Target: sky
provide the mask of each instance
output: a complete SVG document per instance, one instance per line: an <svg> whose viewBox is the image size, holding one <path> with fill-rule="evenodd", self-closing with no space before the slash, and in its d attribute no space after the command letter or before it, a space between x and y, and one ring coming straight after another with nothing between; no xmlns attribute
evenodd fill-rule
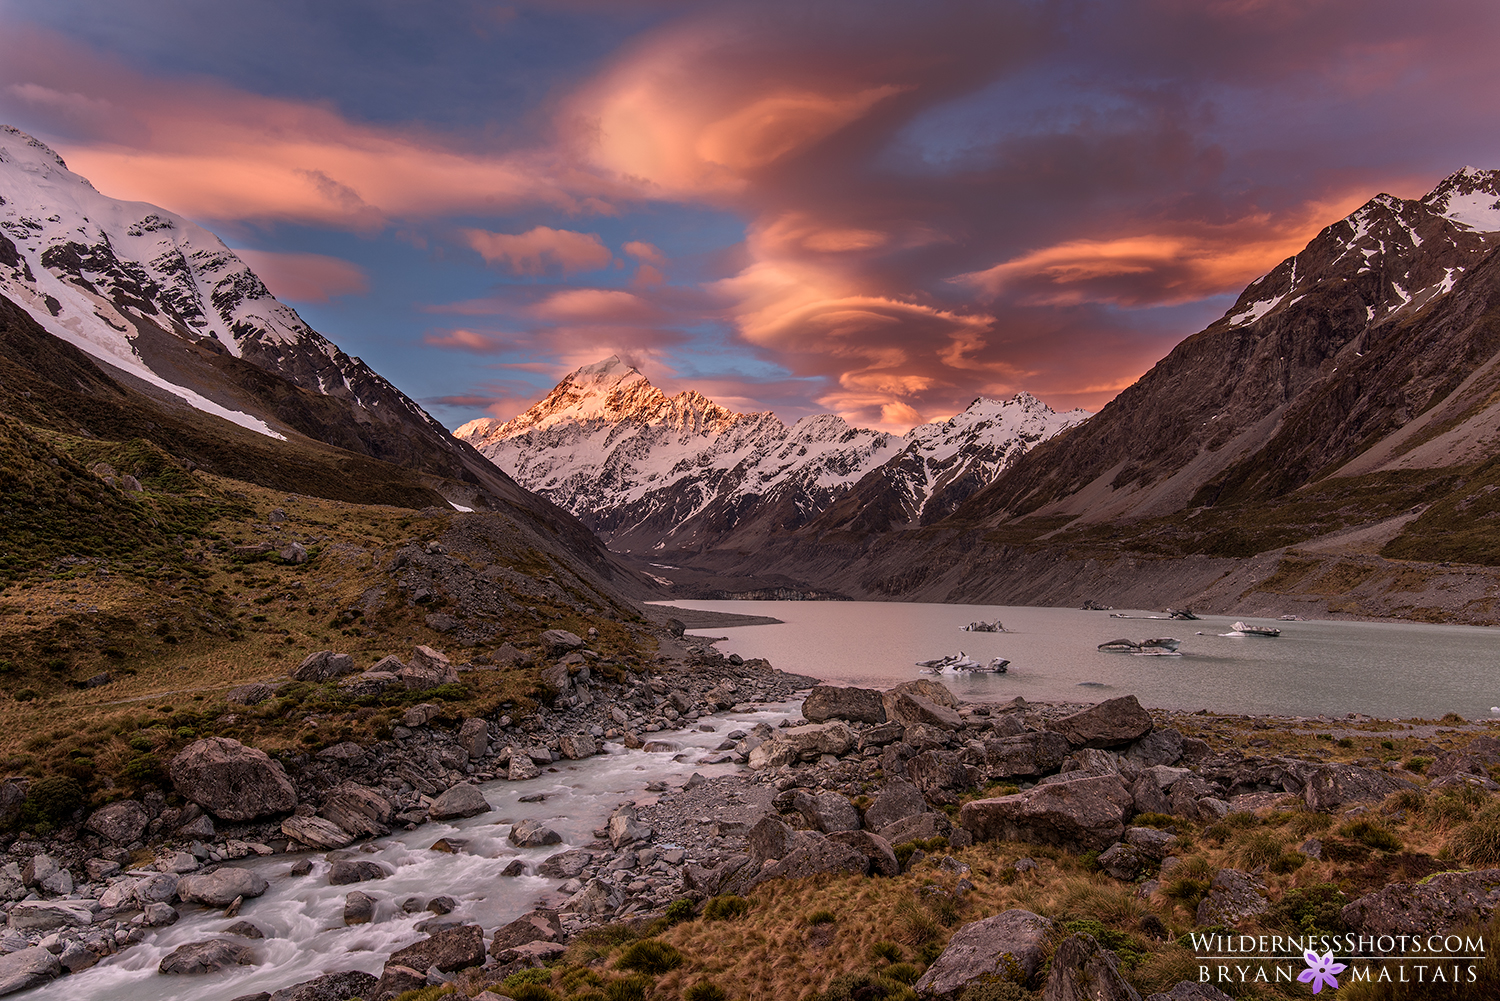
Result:
<svg viewBox="0 0 1500 1001"><path fill-rule="evenodd" d="M1379 191L1415 198L1464 165L1500 168L1500 5L1487 0L988 0L984 2L571 0L549 2L289 0L209 5L196 0L0 0L0 119L43 139L106 195L158 204L213 229L316 329L390 379L447 425L520 413L570 370L618 353L668 392L692 387L734 410L775 410L785 421L831 410L858 425L897 431L960 411L976 397L1031 392L1057 409L1098 409L1181 341L1225 313L1244 286Z"/></svg>

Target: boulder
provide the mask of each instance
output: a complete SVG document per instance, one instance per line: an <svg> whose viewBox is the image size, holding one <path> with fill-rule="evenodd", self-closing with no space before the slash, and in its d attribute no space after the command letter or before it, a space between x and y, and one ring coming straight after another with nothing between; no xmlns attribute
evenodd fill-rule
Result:
<svg viewBox="0 0 1500 1001"><path fill-rule="evenodd" d="M1440 753L1426 769L1426 774L1433 779L1454 775L1474 775L1489 778L1489 767L1500 763L1500 739L1482 736L1474 739L1462 747Z"/></svg>
<svg viewBox="0 0 1500 1001"><path fill-rule="evenodd" d="M560 910L573 913L585 918L597 918L612 914L616 911L623 901L623 892L609 884L596 878L590 880L588 884L565 901Z"/></svg>
<svg viewBox="0 0 1500 1001"><path fill-rule="evenodd" d="M960 824L976 839L1030 840L1086 849L1102 849L1120 838L1124 830L1124 820L1133 805L1132 797L1117 776L1093 776L1085 778L1043 785L1013 795L967 802L960 811Z"/></svg>
<svg viewBox="0 0 1500 1001"><path fill-rule="evenodd" d="M328 876L330 885L346 885L361 882L384 879L391 874L381 863L367 860L341 859L332 863Z"/></svg>
<svg viewBox="0 0 1500 1001"><path fill-rule="evenodd" d="M527 913L496 930L491 941L490 951L493 956L505 950L536 941L561 942L564 937L558 911L546 909L537 909Z"/></svg>
<svg viewBox="0 0 1500 1001"><path fill-rule="evenodd" d="M1500 903L1500 868L1476 871L1438 873L1419 883L1393 883L1349 903L1341 911L1342 920L1352 931L1367 935L1421 935L1440 934L1471 921L1482 921L1488 918Z"/></svg>
<svg viewBox="0 0 1500 1001"><path fill-rule="evenodd" d="M486 950L482 929L476 924L453 926L439 930L428 938L401 949L391 955L388 963L424 971L434 967L446 973L483 964L485 960Z"/></svg>
<svg viewBox="0 0 1500 1001"><path fill-rule="evenodd" d="M1097 856L1097 863L1100 869L1113 878L1127 882L1133 882L1145 870L1146 860L1138 850L1122 842L1118 842Z"/></svg>
<svg viewBox="0 0 1500 1001"><path fill-rule="evenodd" d="M1381 801L1393 793L1413 787L1414 782L1372 769L1348 764L1325 764L1312 769L1304 778L1303 796L1308 809L1318 811L1330 810L1352 803Z"/></svg>
<svg viewBox="0 0 1500 1001"><path fill-rule="evenodd" d="M594 859L592 853L575 849L549 856L538 869L538 875L547 878L564 880L578 877Z"/></svg>
<svg viewBox="0 0 1500 1001"><path fill-rule="evenodd" d="M896 779L888 782L865 813L865 825L877 831L897 821L928 811L928 806L922 794L915 785L907 781Z"/></svg>
<svg viewBox="0 0 1500 1001"><path fill-rule="evenodd" d="M281 765L260 750L248 747L231 738L209 737L194 741L175 756L166 768L174 787L179 794L223 820L246 821L291 810L297 805L297 796Z"/></svg>
<svg viewBox="0 0 1500 1001"><path fill-rule="evenodd" d="M1209 895L1199 903L1196 918L1198 925L1218 925L1231 926L1268 910L1270 905L1264 893L1265 886L1257 877L1236 869L1222 869L1215 873L1211 882Z"/></svg>
<svg viewBox="0 0 1500 1001"><path fill-rule="evenodd" d="M870 861L869 873L887 876L895 876L900 874L901 868L889 841L868 831L846 830L828 834L829 840L842 844L861 852Z"/></svg>
<svg viewBox="0 0 1500 1001"><path fill-rule="evenodd" d="M292 680L320 683L355 673L356 669L351 655L326 650L309 654L291 673Z"/></svg>
<svg viewBox="0 0 1500 1001"><path fill-rule="evenodd" d="M1049 731L1023 733L1010 737L988 739L983 742L986 774L991 779L1038 776L1054 772L1059 768L1070 750L1067 739L1060 734Z"/></svg>
<svg viewBox="0 0 1500 1001"><path fill-rule="evenodd" d="M1183 757L1183 738L1180 732L1174 729L1169 728L1152 731L1129 746L1124 753L1126 758L1142 768L1160 765L1167 766L1176 764Z"/></svg>
<svg viewBox="0 0 1500 1001"><path fill-rule="evenodd" d="M378 837L390 834L388 825L393 818L394 810L390 802L374 790L354 782L345 782L335 789L319 810L320 815L354 837Z"/></svg>
<svg viewBox="0 0 1500 1001"><path fill-rule="evenodd" d="M161 960L158 966L158 973L169 975L189 975L215 972L234 965L250 965L253 961L253 951L247 946L223 940L215 939L183 945Z"/></svg>
<svg viewBox="0 0 1500 1001"><path fill-rule="evenodd" d="M281 823L281 830L287 837L313 848L323 850L332 850L348 846L355 840L355 836L331 821L321 817L293 815Z"/></svg>
<svg viewBox="0 0 1500 1001"><path fill-rule="evenodd" d="M1041 1001L1141 1001L1139 993L1120 975L1117 956L1088 934L1072 934L1057 947Z"/></svg>
<svg viewBox="0 0 1500 1001"><path fill-rule="evenodd" d="M537 847L560 843L562 839L560 834L534 819L524 819L514 825L509 834L509 840L518 847Z"/></svg>
<svg viewBox="0 0 1500 1001"><path fill-rule="evenodd" d="M346 926L371 923L374 917L376 905L376 898L357 890L349 893L346 898L343 910L343 919Z"/></svg>
<svg viewBox="0 0 1500 1001"><path fill-rule="evenodd" d="M908 817L879 829L878 834L893 845L917 840L926 841L938 837L949 838L951 843L955 832L949 819L944 813L928 812Z"/></svg>
<svg viewBox="0 0 1500 1001"><path fill-rule="evenodd" d="M0 957L0 996L40 986L49 982L62 973L61 961L51 952L39 946L32 946Z"/></svg>
<svg viewBox="0 0 1500 1001"><path fill-rule="evenodd" d="M849 799L839 793L830 791L815 795L803 789L797 789L793 797L792 804L812 828L824 833L832 833L838 831L858 831L861 827L858 811Z"/></svg>
<svg viewBox="0 0 1500 1001"><path fill-rule="evenodd" d="M1110 700L1064 718L1049 725L1049 729L1063 735L1073 748L1108 748L1124 746L1147 735L1153 728L1152 719L1133 694Z"/></svg>
<svg viewBox="0 0 1500 1001"><path fill-rule="evenodd" d="M463 749L471 761L477 760L486 756L489 749L489 735L488 724L481 718L468 718L463 721L457 734L459 746Z"/></svg>
<svg viewBox="0 0 1500 1001"><path fill-rule="evenodd" d="M1024 909L1010 909L990 917L964 925L952 937L943 951L913 987L923 997L954 998L969 983L997 978L1014 982L1025 988L1033 988L1047 953L1047 943L1054 926L1052 921Z"/></svg>
<svg viewBox="0 0 1500 1001"><path fill-rule="evenodd" d="M157 902L170 902L177 893L180 876L168 873L157 873L143 876L135 881L132 893L141 907Z"/></svg>
<svg viewBox="0 0 1500 1001"><path fill-rule="evenodd" d="M804 701L802 709L804 717L816 723L825 722L831 719L877 724L885 723L887 719L881 693L872 689L819 685L814 687Z"/></svg>
<svg viewBox="0 0 1500 1001"><path fill-rule="evenodd" d="M262 683L254 683L236 687L225 694L226 701L245 706L257 705L274 695L274 689L269 685Z"/></svg>
<svg viewBox="0 0 1500 1001"><path fill-rule="evenodd" d="M822 873L840 871L865 874L870 867L870 859L861 851L819 833L802 832L788 853L782 859L765 863L753 882L758 883L778 878L799 879Z"/></svg>
<svg viewBox="0 0 1500 1001"><path fill-rule="evenodd" d="M86 902L78 900L23 900L13 905L9 912L9 928L19 932L43 932L66 927L85 927L93 923L93 912Z"/></svg>
<svg viewBox="0 0 1500 1001"><path fill-rule="evenodd" d="M585 640L570 631L559 629L550 629L543 632L540 636L540 640L550 656L560 656L574 650L582 649L586 644Z"/></svg>
<svg viewBox="0 0 1500 1001"><path fill-rule="evenodd" d="M925 725L948 731L960 729L963 724L962 717L953 709L912 692L900 692L891 700L887 710L891 718L908 726L917 725Z"/></svg>
<svg viewBox="0 0 1500 1001"><path fill-rule="evenodd" d="M471 817L488 812L492 809L478 788L474 785L464 782L453 786L437 797L429 808L429 818L436 820L442 820Z"/></svg>
<svg viewBox="0 0 1500 1001"><path fill-rule="evenodd" d="M598 748L593 738L584 734L570 734L559 737L559 749L564 758L571 760L579 760L590 757L598 753Z"/></svg>
<svg viewBox="0 0 1500 1001"><path fill-rule="evenodd" d="M126 799L116 801L94 811L85 823L85 827L116 845L126 845L140 839L151 818L143 805L135 800Z"/></svg>
<svg viewBox="0 0 1500 1001"><path fill-rule="evenodd" d="M223 867L209 872L192 874L181 877L177 884L177 894L183 902L198 903L217 908L227 907L237 898L253 898L263 895L268 888L268 881L252 871L235 867Z"/></svg>
<svg viewBox="0 0 1500 1001"><path fill-rule="evenodd" d="M898 684L882 695L888 719L894 719L895 715L891 710L894 700L904 693L914 694L940 706L957 710L959 701L952 691L940 682L924 678Z"/></svg>
<svg viewBox="0 0 1500 1001"><path fill-rule="evenodd" d="M957 798L955 794L977 785L979 780L978 770L965 764L959 753L952 751L932 750L917 755L906 762L907 775L928 801L938 804L956 803Z"/></svg>
<svg viewBox="0 0 1500 1001"><path fill-rule="evenodd" d="M522 753L513 753L509 760L507 775L509 781L522 781L531 779L540 775L540 768L526 755Z"/></svg>
<svg viewBox="0 0 1500 1001"><path fill-rule="evenodd" d="M792 850L797 840L797 832L776 817L766 816L752 826L745 836L746 849L757 863L772 859L780 859Z"/></svg>
<svg viewBox="0 0 1500 1001"><path fill-rule="evenodd" d="M373 975L357 971L346 971L327 974L277 991L270 995L268 1001L341 1001L356 997L373 999L377 997L373 989L379 980Z"/></svg>
<svg viewBox="0 0 1500 1001"><path fill-rule="evenodd" d="M625 806L615 811L608 822L608 835L611 846L617 849L627 844L648 839L654 834L652 828L638 821L638 812L632 806Z"/></svg>
<svg viewBox="0 0 1500 1001"><path fill-rule="evenodd" d="M791 728L779 732L774 739L752 752L752 769L755 754L764 749L780 744L789 749L795 757L811 760L822 754L843 755L855 745L854 733L843 723L836 721Z"/></svg>
<svg viewBox="0 0 1500 1001"><path fill-rule="evenodd" d="M1145 827L1131 827L1124 832L1123 843L1135 849L1148 859L1155 861L1160 861L1175 851L1179 840L1176 835L1157 829Z"/></svg>

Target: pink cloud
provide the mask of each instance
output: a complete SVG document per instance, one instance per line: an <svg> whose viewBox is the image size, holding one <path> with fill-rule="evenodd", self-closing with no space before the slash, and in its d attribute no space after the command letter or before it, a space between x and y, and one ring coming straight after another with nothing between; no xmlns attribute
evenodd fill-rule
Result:
<svg viewBox="0 0 1500 1001"><path fill-rule="evenodd" d="M660 311L638 296L625 291L583 288L560 291L533 305L528 312L542 319L576 322L630 323L655 319L661 316Z"/></svg>
<svg viewBox="0 0 1500 1001"><path fill-rule="evenodd" d="M629 241L623 245L624 252L629 255L647 263L664 267L668 260L667 256L658 248L651 243L640 241Z"/></svg>
<svg viewBox="0 0 1500 1001"><path fill-rule="evenodd" d="M363 293L369 291L369 279L364 270L354 263L338 258L319 254L236 249L235 253L263 280L274 295L283 300L310 302L327 302L331 297Z"/></svg>
<svg viewBox="0 0 1500 1001"><path fill-rule="evenodd" d="M553 272L566 274L599 269L609 265L614 256L596 235L538 226L522 234L497 233L476 229L464 229L463 235L467 243L483 257L486 263L502 267L516 274L535 276Z"/></svg>
<svg viewBox="0 0 1500 1001"><path fill-rule="evenodd" d="M511 346L511 341L498 333L474 331L463 327L439 331L431 331L423 335L423 343L434 347L484 353L499 351Z"/></svg>

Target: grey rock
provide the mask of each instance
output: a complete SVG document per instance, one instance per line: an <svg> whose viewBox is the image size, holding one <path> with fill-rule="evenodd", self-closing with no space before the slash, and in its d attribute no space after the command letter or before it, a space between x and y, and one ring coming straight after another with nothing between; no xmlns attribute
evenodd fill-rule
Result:
<svg viewBox="0 0 1500 1001"><path fill-rule="evenodd" d="M1152 731L1129 746L1124 756L1143 768L1158 765L1171 766L1180 761L1183 755L1183 738L1180 732L1174 729L1169 728Z"/></svg>
<svg viewBox="0 0 1500 1001"><path fill-rule="evenodd" d="M1122 881L1133 882L1144 870L1146 861L1138 850L1122 842L1117 842L1099 855L1097 861L1100 868L1111 877Z"/></svg>
<svg viewBox="0 0 1500 1001"><path fill-rule="evenodd" d="M160 873L143 876L134 882L132 892L137 902L143 907L155 902L170 902L177 893L180 877L174 874Z"/></svg>
<svg viewBox="0 0 1500 1001"><path fill-rule="evenodd" d="M946 805L957 801L957 793L977 785L979 778L978 770L966 765L958 751L930 750L917 755L906 762L907 775L929 802Z"/></svg>
<svg viewBox="0 0 1500 1001"><path fill-rule="evenodd" d="M927 811L928 806L922 794L915 785L910 782L897 779L888 782L865 813L865 823L870 829L879 830L895 822Z"/></svg>
<svg viewBox="0 0 1500 1001"><path fill-rule="evenodd" d="M346 895L343 911L343 919L346 926L350 926L369 923L373 920L376 906L375 898L359 890L355 890Z"/></svg>
<svg viewBox="0 0 1500 1001"><path fill-rule="evenodd" d="M489 812L491 808L478 788L470 783L459 783L446 791L435 800L429 810L429 816L435 820L440 820L470 817Z"/></svg>
<svg viewBox="0 0 1500 1001"><path fill-rule="evenodd" d="M1145 858L1158 861L1173 853L1178 843L1178 837L1168 832L1148 827L1130 827L1124 833L1124 843L1142 853Z"/></svg>
<svg viewBox="0 0 1500 1001"><path fill-rule="evenodd" d="M346 885L361 882L383 879L390 875L389 870L380 863L367 860L341 859L332 863L328 877L330 885Z"/></svg>
<svg viewBox="0 0 1500 1001"><path fill-rule="evenodd" d="M269 1001L343 1001L353 997L374 998L373 989L379 980L375 976L357 971L346 971L327 974L277 991L270 995Z"/></svg>
<svg viewBox="0 0 1500 1001"><path fill-rule="evenodd" d="M290 675L293 680L320 683L332 680L354 673L356 669L351 655L326 650L309 654Z"/></svg>
<svg viewBox="0 0 1500 1001"><path fill-rule="evenodd" d="M265 753L229 738L211 737L194 741L172 759L167 770L177 792L221 819L233 821L246 821L292 810L297 804L296 793L280 764L271 760Z"/></svg>
<svg viewBox="0 0 1500 1001"><path fill-rule="evenodd" d="M428 938L404 947L391 955L387 963L425 971L435 967L440 971L449 972L483 964L486 952L482 929L476 924L453 926L441 929Z"/></svg>
<svg viewBox="0 0 1500 1001"><path fill-rule="evenodd" d="M483 719L475 718L464 719L459 729L458 736L459 745L463 748L471 761L477 760L484 757L488 754L488 725Z"/></svg>
<svg viewBox="0 0 1500 1001"><path fill-rule="evenodd" d="M592 737L582 734L568 734L559 738L559 748L564 758L571 760L579 760L590 757L598 753L598 748Z"/></svg>
<svg viewBox="0 0 1500 1001"><path fill-rule="evenodd" d="M1393 793L1413 787L1414 783L1376 770L1347 764L1326 764L1313 769L1306 776L1303 791L1304 799L1309 809L1317 811L1329 810L1352 803L1381 801Z"/></svg>
<svg viewBox="0 0 1500 1001"><path fill-rule="evenodd" d="M80 941L75 939L67 942L64 946L59 958L61 966L71 973L79 973L97 964L101 956L87 947Z"/></svg>
<svg viewBox="0 0 1500 1001"><path fill-rule="evenodd" d="M866 831L848 830L828 834L829 840L842 844L861 852L869 861L871 874L895 876L900 874L901 868L890 842L876 834Z"/></svg>
<svg viewBox="0 0 1500 1001"><path fill-rule="evenodd" d="M159 927L171 925L179 919L180 915L178 911L169 904L157 902L146 905L141 915L141 924L146 927Z"/></svg>
<svg viewBox="0 0 1500 1001"><path fill-rule="evenodd" d="M892 844L901 844L916 840L928 840L937 837L951 838L955 832L951 823L946 815L935 812L928 812L908 817L881 828L878 832L880 836Z"/></svg>
<svg viewBox="0 0 1500 1001"><path fill-rule="evenodd" d="M1379 890L1359 898L1342 908L1341 917L1351 930L1367 935L1440 934L1470 921L1488 919L1500 902L1500 868L1475 871L1438 873L1419 883L1392 883Z"/></svg>
<svg viewBox="0 0 1500 1001"><path fill-rule="evenodd" d="M253 952L249 947L224 940L215 939L183 945L161 960L158 966L158 972L167 975L189 975L215 972L234 965L250 965L253 961Z"/></svg>
<svg viewBox="0 0 1500 1001"><path fill-rule="evenodd" d="M1063 735L1049 731L1023 733L1013 737L988 739L983 742L985 753L985 770L988 777L995 779L1043 775L1058 770L1069 751L1069 743Z"/></svg>
<svg viewBox="0 0 1500 1001"><path fill-rule="evenodd" d="M13 931L24 932L48 931L68 927L85 927L93 923L93 911L85 902L76 900L45 901L41 900L24 900L13 905L9 912L9 926Z"/></svg>
<svg viewBox="0 0 1500 1001"><path fill-rule="evenodd" d="M1063 941L1055 952L1043 996L1043 1001L1140 1001L1140 995L1120 974L1116 954L1102 947L1090 934L1073 934Z"/></svg>
<svg viewBox="0 0 1500 1001"><path fill-rule="evenodd" d="M223 867L210 872L183 876L177 883L177 895L185 902L199 903L212 907L228 907L237 897L252 898L264 894L268 888L268 881L255 872L237 867Z"/></svg>
<svg viewBox="0 0 1500 1001"><path fill-rule="evenodd" d="M839 831L858 831L861 827L858 812L852 803L842 795L832 791L814 795L800 788L793 799L793 806L813 828L824 833L831 833Z"/></svg>
<svg viewBox="0 0 1500 1001"><path fill-rule="evenodd" d="M1133 694L1119 698L1112 699L1050 724L1049 729L1062 734L1073 748L1107 748L1123 746L1139 739L1151 732L1153 724L1150 716Z"/></svg>
<svg viewBox="0 0 1500 1001"><path fill-rule="evenodd" d="M507 776L510 781L522 781L534 778L540 775L540 769L527 755L520 753L515 753L510 757Z"/></svg>
<svg viewBox="0 0 1500 1001"><path fill-rule="evenodd" d="M871 862L864 852L833 840L821 833L805 832L800 836L787 854L779 860L765 863L753 882L759 883L778 878L799 879L827 872L849 872L865 874Z"/></svg>
<svg viewBox="0 0 1500 1001"><path fill-rule="evenodd" d="M44 985L62 973L62 966L57 956L44 948L33 946L0 957L0 996Z"/></svg>
<svg viewBox="0 0 1500 1001"><path fill-rule="evenodd" d="M890 707L891 718L907 725L925 725L948 731L960 729L963 725L963 719L955 710L909 691L897 694Z"/></svg>
<svg viewBox="0 0 1500 1001"><path fill-rule="evenodd" d="M947 946L914 986L920 995L953 998L968 984L990 978L1008 980L1032 989L1047 953L1047 943L1054 922L1024 909L1011 909L981 920L964 925L950 939Z"/></svg>
<svg viewBox="0 0 1500 1001"><path fill-rule="evenodd" d="M38 887L47 879L60 871L60 866L52 856L44 853L40 853L32 856L24 865L21 872L21 880L24 886Z"/></svg>
<svg viewBox="0 0 1500 1001"><path fill-rule="evenodd" d="M374 790L354 782L345 782L336 788L319 810L320 815L355 837L377 837L389 834L388 824L392 821L394 811L390 802Z"/></svg>
<svg viewBox="0 0 1500 1001"><path fill-rule="evenodd" d="M142 804L132 799L125 799L113 802L94 811L85 823L85 827L116 845L126 845L140 839L151 818Z"/></svg>
<svg viewBox="0 0 1500 1001"><path fill-rule="evenodd" d="M355 835L345 830L331 821L318 816L299 816L295 815L284 820L280 826L282 831L287 837L316 849L331 850L346 847L355 840Z"/></svg>
<svg viewBox="0 0 1500 1001"><path fill-rule="evenodd" d="M224 933L252 939L261 939L265 937L264 932L257 926L248 921L240 920L224 929Z"/></svg>
<svg viewBox="0 0 1500 1001"><path fill-rule="evenodd" d="M816 723L824 722L833 719L874 724L886 723L886 716L881 693L872 689L848 688L820 685L813 688L804 701L802 711L806 718Z"/></svg>
<svg viewBox="0 0 1500 1001"><path fill-rule="evenodd" d="M746 835L746 849L757 863L784 857L795 846L797 835L792 828L776 817L766 816L750 828Z"/></svg>
<svg viewBox="0 0 1500 1001"><path fill-rule="evenodd" d="M1269 910L1269 902L1264 894L1265 886L1257 877L1239 870L1223 869L1216 872L1210 884L1210 895L1199 903L1196 918L1199 925L1216 924L1230 926Z"/></svg>
<svg viewBox="0 0 1500 1001"><path fill-rule="evenodd" d="M567 879L579 877L594 858L590 852L575 849L549 856L538 869L538 875L553 879Z"/></svg>
<svg viewBox="0 0 1500 1001"><path fill-rule="evenodd" d="M652 828L638 820L638 815L634 808L626 806L614 812L608 823L608 835L611 846L618 849L625 845L649 839L653 834Z"/></svg>
<svg viewBox="0 0 1500 1001"><path fill-rule="evenodd" d="M492 939L490 950L492 955L535 941L560 942L564 936L559 914L556 910L535 909L496 930Z"/></svg>
<svg viewBox="0 0 1500 1001"><path fill-rule="evenodd" d="M231 689L225 696L226 701L247 706L256 705L271 697L274 693L274 689L269 685L262 683L253 683Z"/></svg>
<svg viewBox="0 0 1500 1001"><path fill-rule="evenodd" d="M1124 819L1133 804L1132 796L1116 776L1094 776L1075 780L1043 785L1009 796L971 801L960 809L960 825L977 840L1001 838L1030 840L1089 849L1102 849L1120 838L1124 831Z"/></svg>
<svg viewBox="0 0 1500 1001"><path fill-rule="evenodd" d="M521 847L538 847L559 843L563 840L557 832L547 827L540 821L533 819L524 819L513 826L508 836L511 843Z"/></svg>
<svg viewBox="0 0 1500 1001"><path fill-rule="evenodd" d="M409 663L395 673L408 691L425 691L438 686L458 683L459 676L456 668L445 654L425 645L415 648Z"/></svg>
<svg viewBox="0 0 1500 1001"><path fill-rule="evenodd" d="M547 649L550 656L558 656L574 650L583 648L586 644L583 639L570 631L559 629L550 629L543 632L540 637L540 641Z"/></svg>

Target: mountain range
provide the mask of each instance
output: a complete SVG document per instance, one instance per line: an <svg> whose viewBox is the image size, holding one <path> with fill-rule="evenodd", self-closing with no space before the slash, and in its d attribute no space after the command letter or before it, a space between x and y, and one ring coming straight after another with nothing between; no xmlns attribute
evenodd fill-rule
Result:
<svg viewBox="0 0 1500 1001"><path fill-rule="evenodd" d="M616 355L570 373L541 401L513 420L479 419L455 431L523 485L578 516L617 551L649 552L755 548L769 539L804 527L855 495L855 517L873 530L886 531L931 523L945 517L1030 448L1089 417L1081 410L1058 414L1025 392L1003 402L977 398L965 411L945 421L918 426L903 436L853 427L834 413L807 417L788 427L774 413L736 413L689 389L669 397Z"/></svg>

